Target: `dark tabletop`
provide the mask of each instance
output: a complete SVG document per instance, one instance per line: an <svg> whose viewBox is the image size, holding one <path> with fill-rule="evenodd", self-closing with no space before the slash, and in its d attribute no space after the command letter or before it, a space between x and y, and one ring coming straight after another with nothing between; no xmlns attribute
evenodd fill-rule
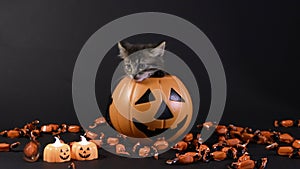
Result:
<svg viewBox="0 0 300 169"><path fill-rule="evenodd" d="M218 52L225 71L227 84L227 97L225 109L220 123L225 125L232 124L255 129L273 129L283 132L291 133L295 138L300 138L300 128L273 128L274 119L300 119L299 61L299 3L293 0L283 1L276 0L256 1L201 1L197 0L185 1L140 1L136 0L122 1L115 0L105 1L79 1L75 0L57 1L30 1L0 1L0 114L0 130L11 129L15 127L21 127L28 122L39 118L42 124L55 123L79 124L73 105L72 94L72 76L75 63L81 49L90 36L104 25L113 20L126 15L138 12L161 12L173 14L183 18L194 24L207 36ZM166 39L167 44L166 48L181 57L193 72L198 84L201 98L199 114L195 125L204 121L210 106L211 92L209 78L203 64L188 47L178 40L171 37L160 35L147 34L130 37L125 40L134 43L156 43ZM135 159L120 157L100 149L100 158L94 161L84 162L75 161L77 169L87 168L225 168L232 160L205 163L199 162L189 165L169 166L165 164L166 160L173 157L175 152L169 151L161 155L158 161L151 158L141 159ZM104 112L108 104L110 95L111 80L114 69L122 60L117 57L118 50L116 44L107 54L100 65L95 83L96 87L95 91L100 109ZM40 160L34 163L27 163L22 158L23 152L0 152L0 166L4 169L48 169L52 168L65 169L70 163L56 164L50 164ZM254 158L268 157L268 169L280 168L291 169L299 168L300 160L277 156L273 151L265 151L263 145L249 144L249 151ZM29 139L11 139L0 137L0 142L8 142L21 141L22 145L17 149L21 151ZM39 140L43 146L53 141L53 137L49 135L43 135ZM78 139L78 135L68 134L62 137L67 140Z"/></svg>

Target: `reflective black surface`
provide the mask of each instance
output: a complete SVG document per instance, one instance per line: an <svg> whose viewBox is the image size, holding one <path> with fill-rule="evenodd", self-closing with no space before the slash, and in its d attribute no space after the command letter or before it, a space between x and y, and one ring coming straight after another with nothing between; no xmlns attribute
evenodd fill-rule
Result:
<svg viewBox="0 0 300 169"><path fill-rule="evenodd" d="M300 119L299 78L300 69L299 64L299 3L295 0L281 1L277 0L255 1L201 1L197 0L185 1L140 1L136 0L124 1L111 0L107 1L88 1L66 0L64 1L0 1L0 130L9 129L22 126L27 122L38 119L43 123L59 123L78 124L78 120L74 111L72 99L72 74L76 59L83 45L92 34L108 22L128 14L147 11L154 11L174 14L191 22L200 28L212 42L219 54L225 70L228 88L226 108L221 122L225 124L234 124L244 126L249 126L256 129L270 129L274 119ZM167 43L166 48L179 56L189 65L197 80L201 96L200 111L197 122L204 122L210 103L210 86L207 74L203 65L189 48L177 40L159 35L132 36L126 40L135 43L151 43L160 42L163 38ZM152 158L142 159L131 159L117 156L101 150L102 157L98 160L87 162L75 162L78 168L211 168L225 168L230 161L203 163L197 163L185 166L167 166L164 161L173 156L174 152L168 152L162 155L160 160L156 161ZM115 45L107 54L100 66L96 83L96 93L99 106L103 111L107 108L110 92L110 84L111 76L115 68L121 60L117 57L118 51ZM65 169L70 164L51 164L40 161L36 163L28 163L23 160L21 152L0 152L0 168L11 169L35 168L42 169L60 168ZM275 156L273 152L266 152L262 146L250 145L249 150L255 157L268 156L269 160L267 168L297 168L300 164L300 160L291 160L285 157ZM283 129L299 138L300 128ZM42 145L53 142L53 138L49 136L40 138ZM77 136L67 135L64 140L69 141L80 138ZM0 137L0 141L12 142L20 139L8 139ZM29 141L21 138L23 145Z"/></svg>

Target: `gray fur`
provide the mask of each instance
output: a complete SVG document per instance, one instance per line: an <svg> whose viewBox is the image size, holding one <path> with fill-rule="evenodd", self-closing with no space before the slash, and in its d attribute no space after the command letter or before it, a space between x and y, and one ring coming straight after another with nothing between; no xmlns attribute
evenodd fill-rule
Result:
<svg viewBox="0 0 300 169"><path fill-rule="evenodd" d="M119 55L124 61L124 70L127 75L133 79L137 81L142 81L147 78L153 75L156 71L161 70L163 70L164 65L164 61L163 58L165 46L165 42L161 43L157 45L149 44L127 44L129 43L124 44L118 43L119 50L120 54Z"/></svg>

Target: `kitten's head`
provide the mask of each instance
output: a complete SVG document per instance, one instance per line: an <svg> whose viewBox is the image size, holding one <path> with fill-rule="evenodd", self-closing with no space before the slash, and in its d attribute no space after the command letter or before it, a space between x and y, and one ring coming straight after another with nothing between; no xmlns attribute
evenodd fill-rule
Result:
<svg viewBox="0 0 300 169"><path fill-rule="evenodd" d="M165 46L165 42L162 42L158 44L138 44L120 43L119 41L118 46L120 54L119 55L124 61L124 70L126 74L137 81L141 81L149 77L159 70L163 70L163 58Z"/></svg>

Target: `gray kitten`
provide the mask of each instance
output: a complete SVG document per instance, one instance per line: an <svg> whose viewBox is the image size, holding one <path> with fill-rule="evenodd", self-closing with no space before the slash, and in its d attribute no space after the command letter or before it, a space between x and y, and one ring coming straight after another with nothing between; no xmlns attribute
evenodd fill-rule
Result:
<svg viewBox="0 0 300 169"><path fill-rule="evenodd" d="M154 76L162 76L165 74L163 70L164 62L163 58L165 47L166 42L162 42L156 45L154 44L134 44L124 43L124 44L119 42L118 45L119 50L120 54L119 55L124 61L124 70L127 75L138 82L140 82L147 78Z"/></svg>

